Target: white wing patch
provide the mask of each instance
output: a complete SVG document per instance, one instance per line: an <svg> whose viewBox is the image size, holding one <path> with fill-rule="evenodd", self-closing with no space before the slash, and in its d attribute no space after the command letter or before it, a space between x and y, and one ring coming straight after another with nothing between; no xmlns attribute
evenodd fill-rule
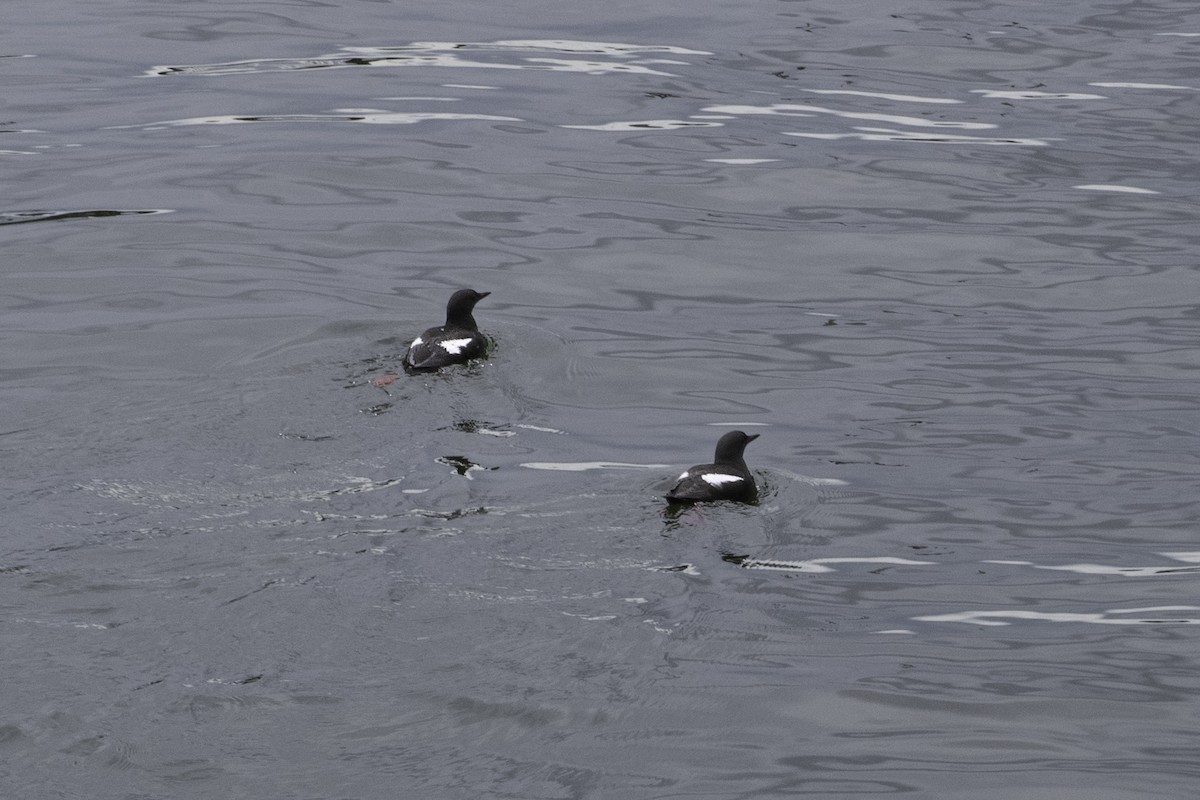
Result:
<svg viewBox="0 0 1200 800"><path fill-rule="evenodd" d="M457 339L445 340L437 343L449 353L457 355L461 352L464 347L471 343L472 338Z"/></svg>
<svg viewBox="0 0 1200 800"><path fill-rule="evenodd" d="M715 487L719 487L724 484L728 483L739 482L744 479L739 476L725 474L713 473L700 476L703 481Z"/></svg>

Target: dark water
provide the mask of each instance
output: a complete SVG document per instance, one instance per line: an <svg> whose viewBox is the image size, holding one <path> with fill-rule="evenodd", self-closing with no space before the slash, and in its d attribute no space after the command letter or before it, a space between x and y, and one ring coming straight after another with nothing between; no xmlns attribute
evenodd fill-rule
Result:
<svg viewBox="0 0 1200 800"><path fill-rule="evenodd" d="M36 798L720 798L845 797L1068 798L1191 797L1200 771L1200 557L1197 213L1200 11L1185 1L1105 4L797 2L670 4L157 3L12 2L0 54L4 207L0 211L0 608L0 780L6 796ZM758 507L706 506L670 519L656 493L732 425L762 434L746 454L764 490ZM476 311L496 346L486 363L414 379L399 372L404 346L462 285L493 292Z"/></svg>

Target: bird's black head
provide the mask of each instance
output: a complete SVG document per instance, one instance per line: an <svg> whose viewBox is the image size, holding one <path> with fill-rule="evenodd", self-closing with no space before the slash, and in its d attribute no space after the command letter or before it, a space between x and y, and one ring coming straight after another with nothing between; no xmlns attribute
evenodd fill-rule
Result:
<svg viewBox="0 0 1200 800"><path fill-rule="evenodd" d="M472 289L460 289L454 293L448 301L446 322L447 326L462 327L473 330L478 330L472 314L473 309L477 302L488 296L491 292L478 292Z"/></svg>
<svg viewBox="0 0 1200 800"><path fill-rule="evenodd" d="M749 435L739 430L734 430L726 433L720 438L716 446L714 464L743 464L743 454L746 446L760 435Z"/></svg>

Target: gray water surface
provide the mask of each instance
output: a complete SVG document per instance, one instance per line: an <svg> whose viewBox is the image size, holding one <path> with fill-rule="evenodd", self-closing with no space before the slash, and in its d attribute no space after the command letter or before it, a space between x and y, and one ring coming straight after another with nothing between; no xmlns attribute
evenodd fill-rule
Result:
<svg viewBox="0 0 1200 800"><path fill-rule="evenodd" d="M1200 554L1197 215L1200 13L1191 3L846 2L511 4L9 1L0 44L0 160L6 186L0 216L0 780L5 796L37 798L622 798L949 797L973 799L1191 797L1200 771ZM659 493L733 426L761 435L746 452L763 492L758 506L712 505L668 515ZM495 343L488 360L428 377L402 373L403 349L461 285L492 292L475 314Z"/></svg>

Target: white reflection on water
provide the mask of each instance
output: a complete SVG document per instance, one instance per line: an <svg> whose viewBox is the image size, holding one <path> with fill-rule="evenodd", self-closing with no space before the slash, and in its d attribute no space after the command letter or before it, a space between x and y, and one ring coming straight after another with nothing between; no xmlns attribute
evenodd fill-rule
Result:
<svg viewBox="0 0 1200 800"><path fill-rule="evenodd" d="M1057 565L1043 565L1028 561L1014 560L986 560L982 563L1002 565L1030 566L1042 570L1063 571L1089 575L1111 575L1127 577L1143 577L1200 572L1200 553L1162 553L1162 555L1192 564L1188 566L1168 565L1133 567L1085 563L1080 563Z"/></svg>
<svg viewBox="0 0 1200 800"><path fill-rule="evenodd" d="M749 558L737 562L742 568L813 573L827 573L836 571L828 564L877 564L903 566L914 566L933 565L938 562L914 560L895 557L883 556L879 557L836 557L794 561L782 560L768 560Z"/></svg>
<svg viewBox="0 0 1200 800"><path fill-rule="evenodd" d="M936 622L960 622L991 626L1004 626L1018 620L1117 625L1159 624L1188 625L1200 624L1200 617L1176 613L1200 611L1200 606L1186 605L1169 605L1106 610L1102 612L1055 612L1008 609L980 611L967 611L912 617L915 621ZM1000 560L986 560L982 563L1005 565L1028 566L1037 569L1072 572L1078 574L1140 578L1167 575L1194 574L1200 572L1200 551L1162 552L1162 556L1184 562L1190 566L1121 567L1110 565L1081 563L1057 565L1042 565L1026 561Z"/></svg>
<svg viewBox="0 0 1200 800"><path fill-rule="evenodd" d="M1073 188L1082 190L1101 191L1138 194L1159 194L1159 192L1153 190L1137 187L1107 184L1087 184L1074 186Z"/></svg>
<svg viewBox="0 0 1200 800"><path fill-rule="evenodd" d="M461 102L462 98L441 96L387 96L377 98L378 100L389 101L422 101L445 102Z"/></svg>
<svg viewBox="0 0 1200 800"><path fill-rule="evenodd" d="M1111 609L1097 613L1057 612L1045 612L1018 610L973 611L913 617L916 621L939 622L962 622L990 626L1004 626L1012 624L1009 620L1033 620L1053 622L1083 623L1117 625L1156 624L1172 624L1187 625L1200 624L1200 618L1177 615L1163 616L1160 612L1177 612L1200 611L1200 606L1182 605L1123 609ZM1113 616L1112 615L1146 614L1152 616Z"/></svg>
<svg viewBox="0 0 1200 800"><path fill-rule="evenodd" d="M591 75L601 75L621 72L674 77L673 73L657 70L631 63L619 63L615 64L602 62L544 58L526 58L525 61L536 66L516 65L512 68L522 68L545 69L554 71L579 72ZM653 63L663 63L656 59ZM491 66L490 64L477 66Z"/></svg>
<svg viewBox="0 0 1200 800"><path fill-rule="evenodd" d="M1055 99L1064 100L1107 99L1102 95L1083 93L1059 92L1050 92L1030 90L993 90L975 89L970 91L986 98L999 99L1030 100Z"/></svg>
<svg viewBox="0 0 1200 800"><path fill-rule="evenodd" d="M755 165L765 163L777 162L781 159L763 158L713 158L709 159L704 159L705 162L718 163L730 165Z"/></svg>
<svg viewBox="0 0 1200 800"><path fill-rule="evenodd" d="M528 469L542 470L575 472L602 469L668 469L671 465L664 464L642 464L618 462L596 461L592 462L526 462L519 465Z"/></svg>
<svg viewBox="0 0 1200 800"><path fill-rule="evenodd" d="M1083 563L1056 565L1043 565L1028 561L1016 560L984 560L978 563L998 565L1026 566L1042 570L1062 571L1088 575L1107 575L1125 577L1146 577L1200 573L1200 552L1161 553L1162 555L1190 564L1186 566L1169 565L1134 567ZM884 556L865 557L833 557L804 560L760 559L747 557L736 562L744 568L817 573L835 572L831 564L885 564L909 566L937 565L939 562Z"/></svg>
<svg viewBox="0 0 1200 800"><path fill-rule="evenodd" d="M615 63L573 59L523 58L524 63L491 62L468 60L452 54L407 54L370 57L348 57L335 55L306 59L261 59L211 64L185 65L158 65L143 73L148 76L177 75L203 75L208 76L283 71L369 67L441 67L516 70L527 69L581 73L600 75L618 72L655 75L672 77L674 74L631 63Z"/></svg>
<svg viewBox="0 0 1200 800"><path fill-rule="evenodd" d="M784 135L818 139L834 140L848 138L855 138L865 141L901 141L952 144L964 143L993 146L1048 146L1051 140L1027 138L998 138L945 134L924 133L877 128L857 127L863 133L828 133L784 132Z"/></svg>
<svg viewBox="0 0 1200 800"><path fill-rule="evenodd" d="M908 102L938 104L959 104L965 101L955 99L885 93L856 90L834 89L805 89L804 91L817 94L836 95L850 95L877 98L900 102Z"/></svg>
<svg viewBox="0 0 1200 800"><path fill-rule="evenodd" d="M709 55L708 52L666 45L642 45L565 40L502 40L493 42L419 42L393 47L346 47L335 53L308 58L269 58L205 64L155 66L143 73L147 76L182 75L217 75L338 68L421 66L496 69L527 69L578 72L596 75L619 72L671 76L668 72L651 69L643 64L687 64L682 61L659 59L639 59L637 64L628 57L642 54ZM610 62L540 57L523 57L520 63L463 59L459 54L464 51L485 52L531 52L576 53L628 59Z"/></svg>
<svg viewBox="0 0 1200 800"><path fill-rule="evenodd" d="M548 427L522 423L517 423L515 427L542 432L557 434L564 434L565 432L559 429Z"/></svg>
<svg viewBox="0 0 1200 800"><path fill-rule="evenodd" d="M597 42L581 40L530 39L526 40L500 40L492 42L463 43L459 42L415 42L403 48L354 47L342 48L348 52L365 53L383 52L404 49L441 50L478 49L486 50L550 50L564 52L579 52L616 56L640 53L666 53L686 55L713 55L710 51L695 50L669 45L639 45L624 43Z"/></svg>
<svg viewBox="0 0 1200 800"><path fill-rule="evenodd" d="M1175 551L1171 552L1162 552L1160 555L1189 563L1200 563L1200 551Z"/></svg>
<svg viewBox="0 0 1200 800"><path fill-rule="evenodd" d="M465 114L442 112L387 112L375 110L337 110L336 113L318 114L234 115L199 117L160 121L135 125L111 126L106 129L131 129L151 130L174 127L209 125L224 125L265 122L314 122L337 121L370 124L413 124L426 121L437 120L453 121L459 120L497 121L520 122L521 118L482 114Z"/></svg>
<svg viewBox="0 0 1200 800"><path fill-rule="evenodd" d="M951 128L966 130L975 130L996 129L997 125L990 123L939 120L899 115L870 112L852 112L809 105L787 104L774 104L767 106L739 105L721 105L704 107L705 112L742 115L812 116L818 114L827 114L849 119L875 121L917 127Z"/></svg>
<svg viewBox="0 0 1200 800"><path fill-rule="evenodd" d="M723 123L715 122L703 122L683 120L652 120L622 121L591 125L561 125L562 128L573 129L607 131L630 131L650 129L659 130L672 130L685 128L706 127L720 127Z"/></svg>
<svg viewBox="0 0 1200 800"><path fill-rule="evenodd" d="M1183 85L1151 83L1129 82L1092 82L1087 85L1105 88L1157 89L1179 90L1200 91L1200 88Z"/></svg>

